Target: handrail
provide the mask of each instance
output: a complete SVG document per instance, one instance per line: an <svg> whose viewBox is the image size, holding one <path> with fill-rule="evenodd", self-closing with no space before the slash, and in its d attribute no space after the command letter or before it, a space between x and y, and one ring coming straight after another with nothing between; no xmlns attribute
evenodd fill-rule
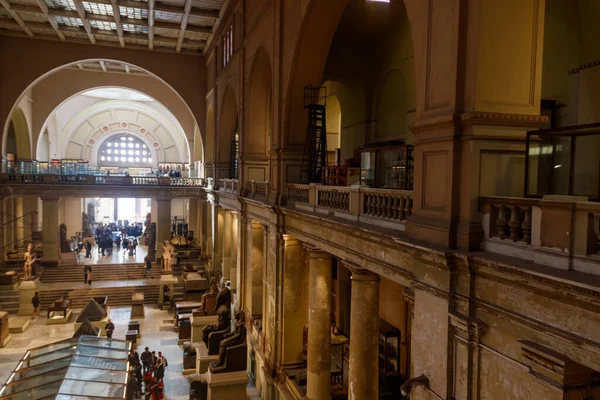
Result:
<svg viewBox="0 0 600 400"><path fill-rule="evenodd" d="M86 175L63 175L41 174L32 174L2 173L0 176L0 182L8 182L18 184L37 184L41 183L56 184L81 185L116 185L139 186L197 186L204 187L205 183L203 178L194 178L178 177L180 178L153 176L108 176ZM22 179L22 177L28 177L28 179Z"/></svg>

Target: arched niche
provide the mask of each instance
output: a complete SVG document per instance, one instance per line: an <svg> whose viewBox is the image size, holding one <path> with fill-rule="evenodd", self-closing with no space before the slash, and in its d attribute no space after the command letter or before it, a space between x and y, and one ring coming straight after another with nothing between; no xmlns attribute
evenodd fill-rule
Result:
<svg viewBox="0 0 600 400"><path fill-rule="evenodd" d="M217 161L220 163L230 163L231 142L238 128L238 120L237 105L234 92L230 85L228 86L224 93L221 105L219 122L217 134L218 140L218 151L217 153L218 157Z"/></svg>
<svg viewBox="0 0 600 400"><path fill-rule="evenodd" d="M268 153L270 146L270 139L272 128L272 78L271 67L268 52L262 47L256 52L251 69L247 109L248 118L243 141L243 153L245 158L256 156L264 156Z"/></svg>
<svg viewBox="0 0 600 400"><path fill-rule="evenodd" d="M211 106L209 106L207 112L206 135L205 158L205 162L215 162L215 137L214 114L214 108Z"/></svg>

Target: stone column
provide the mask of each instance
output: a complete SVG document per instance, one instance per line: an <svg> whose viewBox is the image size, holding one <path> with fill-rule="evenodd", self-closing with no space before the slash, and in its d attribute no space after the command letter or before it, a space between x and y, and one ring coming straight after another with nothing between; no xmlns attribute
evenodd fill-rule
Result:
<svg viewBox="0 0 600 400"><path fill-rule="evenodd" d="M15 213L15 235L16 233L15 239L17 243L17 247L23 246L24 242L24 205L22 197L15 197L14 205Z"/></svg>
<svg viewBox="0 0 600 400"><path fill-rule="evenodd" d="M171 198L157 198L156 201L157 206L156 209L157 216L156 243L157 250L156 254L157 258L161 258L163 251L162 247L164 241L168 241L171 237Z"/></svg>
<svg viewBox="0 0 600 400"><path fill-rule="evenodd" d="M309 282L309 303L308 336L307 379L307 399L317 400L330 398L331 349L331 325L330 321L331 309L331 287L332 279L331 270L332 262L331 255L317 249L310 249ZM376 368L371 370L366 369L362 372L378 370ZM363 397L367 399L377 397Z"/></svg>
<svg viewBox="0 0 600 400"><path fill-rule="evenodd" d="M231 280L230 267L231 260L232 230L232 216L231 211L223 210L223 228L222 232L223 242L223 254L222 263L223 276L224 280Z"/></svg>
<svg viewBox="0 0 600 400"><path fill-rule="evenodd" d="M201 249L202 254L206 254L207 252L205 240L206 236L205 234L206 226L205 226L207 221L206 216L206 201L203 199L198 199L197 202L198 209L197 210L197 222L195 228L195 233L197 240L196 240Z"/></svg>
<svg viewBox="0 0 600 400"><path fill-rule="evenodd" d="M193 231L196 242L198 237L197 235L198 215L198 198L190 198L188 201L188 222L187 220L188 227L188 231Z"/></svg>
<svg viewBox="0 0 600 400"><path fill-rule="evenodd" d="M245 281L246 289L246 295L245 304L251 316L258 316L263 314L263 276L264 254L264 239L263 228L259 223L251 221L247 224L248 247L247 254L246 277Z"/></svg>
<svg viewBox="0 0 600 400"><path fill-rule="evenodd" d="M14 219L14 197L7 197L4 201L3 205L4 211L4 241L5 251L14 249L15 226Z"/></svg>
<svg viewBox="0 0 600 400"><path fill-rule="evenodd" d="M43 262L59 262L59 244L58 209L58 204L59 198L54 197L52 198L42 198L42 211L43 215L42 236Z"/></svg>
<svg viewBox="0 0 600 400"><path fill-rule="evenodd" d="M212 222L213 230L212 234L213 260L213 267L214 271L219 271L222 275L223 271L222 269L223 239L222 235L223 229L224 210L216 204L212 204Z"/></svg>
<svg viewBox="0 0 600 400"><path fill-rule="evenodd" d="M231 290L236 293L240 280L238 268L238 243L239 239L238 232L238 215L236 212L232 212L231 215L232 219L230 227L231 231L230 265Z"/></svg>
<svg viewBox="0 0 600 400"><path fill-rule="evenodd" d="M379 276L365 270L353 271L352 277L351 310L351 320L349 366L349 400L378 399L378 339L379 317Z"/></svg>
<svg viewBox="0 0 600 400"><path fill-rule="evenodd" d="M33 196L24 196L23 199L24 222L23 220L24 233L23 233L26 243L31 242L33 232L38 232L38 227L37 210L38 208L37 197Z"/></svg>
<svg viewBox="0 0 600 400"><path fill-rule="evenodd" d="M205 253L210 260L214 260L214 255L213 251L214 249L212 237L213 233L212 233L214 228L213 223L213 214L212 210L213 206L211 202L206 202L205 206L206 216L206 222L205 229L206 227L205 246Z"/></svg>

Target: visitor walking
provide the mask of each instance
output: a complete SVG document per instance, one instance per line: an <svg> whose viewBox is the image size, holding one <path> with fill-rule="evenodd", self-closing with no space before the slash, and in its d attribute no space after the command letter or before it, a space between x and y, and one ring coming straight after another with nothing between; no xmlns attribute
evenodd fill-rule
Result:
<svg viewBox="0 0 600 400"><path fill-rule="evenodd" d="M92 281L92 269L91 265L87 264L84 267L84 284L89 284L91 287Z"/></svg>
<svg viewBox="0 0 600 400"><path fill-rule="evenodd" d="M31 301L33 306L34 310L33 309L32 319L34 319L38 317L40 312L40 302L39 293L37 292L35 292L34 296L33 296Z"/></svg>
<svg viewBox="0 0 600 400"><path fill-rule="evenodd" d="M144 259L145 263L145 267L144 276L145 277L147 278L149 275L152 280L152 277L153 279L151 269L152 271L152 262L151 262L149 257L147 255Z"/></svg>
<svg viewBox="0 0 600 400"><path fill-rule="evenodd" d="M111 339L114 331L115 330L115 326L112 322L111 319L108 319L108 321L106 325L105 324L105 329L107 337L107 338Z"/></svg>
<svg viewBox="0 0 600 400"><path fill-rule="evenodd" d="M88 241L90 240L86 240L85 249L86 249L86 253L85 257L87 258L91 258L91 256L92 244Z"/></svg>
<svg viewBox="0 0 600 400"><path fill-rule="evenodd" d="M152 353L150 352L148 347L145 347L145 351L141 354L141 360L143 367L143 371L144 373L148 371L151 367L152 355Z"/></svg>

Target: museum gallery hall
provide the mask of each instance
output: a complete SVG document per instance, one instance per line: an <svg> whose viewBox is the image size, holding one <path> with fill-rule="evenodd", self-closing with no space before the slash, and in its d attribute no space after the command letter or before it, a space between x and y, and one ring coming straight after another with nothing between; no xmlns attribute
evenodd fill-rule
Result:
<svg viewBox="0 0 600 400"><path fill-rule="evenodd" d="M337 400L600 400L600 46L600 2L583 0L0 0L0 399Z"/></svg>

